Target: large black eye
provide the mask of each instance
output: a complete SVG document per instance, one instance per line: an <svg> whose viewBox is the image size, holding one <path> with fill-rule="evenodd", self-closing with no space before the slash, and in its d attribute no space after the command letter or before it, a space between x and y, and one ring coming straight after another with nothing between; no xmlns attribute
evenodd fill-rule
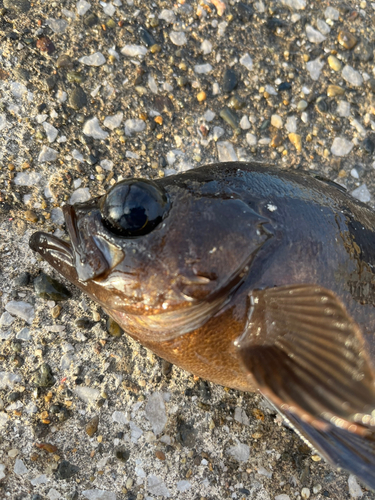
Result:
<svg viewBox="0 0 375 500"><path fill-rule="evenodd" d="M113 186L107 194L103 198L101 202L101 213L105 224L110 231L120 236L137 236L146 234L153 230L161 221L164 214L168 208L168 201L165 193L161 188L151 181L134 179L128 179L120 182Z"/></svg>

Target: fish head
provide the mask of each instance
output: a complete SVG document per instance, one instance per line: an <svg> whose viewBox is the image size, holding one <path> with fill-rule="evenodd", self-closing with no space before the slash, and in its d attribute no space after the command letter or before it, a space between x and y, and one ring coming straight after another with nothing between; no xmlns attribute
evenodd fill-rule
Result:
<svg viewBox="0 0 375 500"><path fill-rule="evenodd" d="M108 311L122 315L122 323L130 322L129 318L163 318L164 331L171 330L164 325L175 324L180 313L184 311L184 331L194 328L227 301L248 271L253 256L269 236L262 228L266 220L245 202L212 177L187 176L182 174L154 181L139 179L126 179L116 184L104 195L86 202L62 207L70 241L61 240L50 234L37 232L31 237L30 246L66 278L87 293Z"/></svg>

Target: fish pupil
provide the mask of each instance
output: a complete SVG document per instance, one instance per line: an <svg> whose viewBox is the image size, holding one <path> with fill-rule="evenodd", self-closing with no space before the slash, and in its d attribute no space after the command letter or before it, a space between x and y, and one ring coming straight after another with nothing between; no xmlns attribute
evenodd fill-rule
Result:
<svg viewBox="0 0 375 500"><path fill-rule="evenodd" d="M168 207L168 201L165 192L155 182L136 179L128 179L120 182L111 188L109 192L103 198L100 204L101 212L104 224L108 230L117 235L127 237L138 236L146 234L153 230L161 221Z"/></svg>

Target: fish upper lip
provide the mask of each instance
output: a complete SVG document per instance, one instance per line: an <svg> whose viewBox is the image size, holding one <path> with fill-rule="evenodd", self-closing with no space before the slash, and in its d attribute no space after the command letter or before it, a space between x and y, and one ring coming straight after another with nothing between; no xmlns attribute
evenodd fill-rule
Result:
<svg viewBox="0 0 375 500"><path fill-rule="evenodd" d="M65 262L72 265L73 255L73 251L70 243L63 240L51 234L42 232L35 232L30 238L29 242L30 248L34 251L39 253L43 255L47 253L54 256L58 257Z"/></svg>

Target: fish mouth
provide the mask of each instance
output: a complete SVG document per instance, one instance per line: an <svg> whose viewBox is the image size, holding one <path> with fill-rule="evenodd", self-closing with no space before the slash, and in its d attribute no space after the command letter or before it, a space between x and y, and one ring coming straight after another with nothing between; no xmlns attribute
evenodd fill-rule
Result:
<svg viewBox="0 0 375 500"><path fill-rule="evenodd" d="M59 238L51 234L42 232L36 232L31 237L29 241L29 245L32 250L40 254L42 258L46 261L57 271L70 281L79 286L79 281L77 273L73 264L74 256L72 247L70 243Z"/></svg>

